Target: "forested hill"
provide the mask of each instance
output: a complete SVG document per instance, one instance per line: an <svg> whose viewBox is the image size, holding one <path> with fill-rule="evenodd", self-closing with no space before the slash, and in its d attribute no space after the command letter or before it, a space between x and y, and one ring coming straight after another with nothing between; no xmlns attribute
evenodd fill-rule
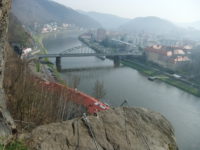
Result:
<svg viewBox="0 0 200 150"><path fill-rule="evenodd" d="M13 0L12 9L13 14L20 20L23 25L25 25L30 28L31 27L33 28L35 24L43 24L53 22L74 24L81 27L90 28L96 28L101 26L98 22L87 16L79 13L72 9L64 6L55 2L48 0Z"/></svg>
<svg viewBox="0 0 200 150"><path fill-rule="evenodd" d="M153 17L153 16L151 17L140 17L133 19L127 23L121 26L120 29L126 32L143 32L150 33L163 34L167 33L181 30L180 28L175 25L171 22L157 17Z"/></svg>

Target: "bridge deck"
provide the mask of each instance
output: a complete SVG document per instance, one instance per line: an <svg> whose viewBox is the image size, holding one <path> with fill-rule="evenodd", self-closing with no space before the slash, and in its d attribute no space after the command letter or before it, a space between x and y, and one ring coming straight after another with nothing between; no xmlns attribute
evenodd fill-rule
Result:
<svg viewBox="0 0 200 150"><path fill-rule="evenodd" d="M37 55L38 58L48 58L63 57L82 57L97 56L138 56L141 54L131 53L121 53L117 52L119 53L75 53L59 54L47 54Z"/></svg>

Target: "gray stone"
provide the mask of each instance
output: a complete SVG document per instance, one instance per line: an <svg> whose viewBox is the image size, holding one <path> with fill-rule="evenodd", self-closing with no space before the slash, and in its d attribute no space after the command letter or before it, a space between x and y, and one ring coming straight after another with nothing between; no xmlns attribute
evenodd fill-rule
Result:
<svg viewBox="0 0 200 150"><path fill-rule="evenodd" d="M9 137L12 136L12 131L16 128L14 124L14 122L9 112L8 112L6 107L5 96L2 84L4 71L4 57L3 55L6 48L7 33L8 25L8 16L10 8L11 1L9 0L1 0L0 3L0 70L0 109L0 143L2 143L6 142Z"/></svg>
<svg viewBox="0 0 200 150"><path fill-rule="evenodd" d="M89 116L88 119L93 132L91 133L87 126L81 118L63 122L59 123L54 123L38 127L25 137L26 139L32 149L43 150L97 150L95 143L96 142L99 150L176 150L177 148L173 129L171 125L163 116L158 113L153 112L146 109L136 108L117 108L115 109L99 113L97 117L95 116ZM92 138L92 133L94 134L95 138Z"/></svg>

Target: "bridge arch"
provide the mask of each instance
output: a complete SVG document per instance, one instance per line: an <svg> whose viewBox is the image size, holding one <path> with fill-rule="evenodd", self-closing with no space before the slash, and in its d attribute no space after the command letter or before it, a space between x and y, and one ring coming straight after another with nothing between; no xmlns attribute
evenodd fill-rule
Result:
<svg viewBox="0 0 200 150"><path fill-rule="evenodd" d="M62 69L61 62L61 58L64 57L84 57L93 56L100 57L104 56L113 58L115 68L116 67L120 65L120 58L123 56L140 56L140 55L133 52L114 52L110 51L110 52L105 51L105 50L100 53L92 52L87 51L87 50L82 53L72 52L75 50L83 49L87 48L90 49L87 46L83 45L79 46L77 46L66 50L60 53L52 54L44 54L38 55L38 57L39 59L44 58L56 58L56 66L58 71L60 72Z"/></svg>

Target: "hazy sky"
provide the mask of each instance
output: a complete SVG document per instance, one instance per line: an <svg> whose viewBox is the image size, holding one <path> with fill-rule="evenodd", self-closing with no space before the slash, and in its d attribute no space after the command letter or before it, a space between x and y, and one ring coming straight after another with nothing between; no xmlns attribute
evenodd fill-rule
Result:
<svg viewBox="0 0 200 150"><path fill-rule="evenodd" d="M120 16L128 18L134 18L140 16L156 16L167 19L171 21L178 22L187 22L200 21L200 0L53 0L55 1L63 4L74 9L78 9L88 11L94 11L98 12L109 13Z"/></svg>

